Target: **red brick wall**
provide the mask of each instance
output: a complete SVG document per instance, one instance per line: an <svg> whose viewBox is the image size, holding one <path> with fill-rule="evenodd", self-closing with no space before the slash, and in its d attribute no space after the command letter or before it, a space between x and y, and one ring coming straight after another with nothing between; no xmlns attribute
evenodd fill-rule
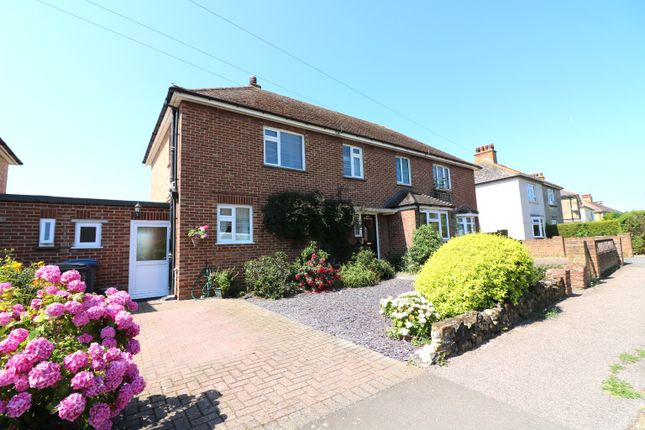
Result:
<svg viewBox="0 0 645 430"><path fill-rule="evenodd" d="M548 239L532 239L521 241L529 250L530 254L534 257L563 257L566 255L564 238L560 236L556 236Z"/></svg>
<svg viewBox="0 0 645 430"><path fill-rule="evenodd" d="M189 289L199 271L206 263L216 266L241 266L246 260L271 253L281 249L294 256L301 246L278 239L264 230L262 223L262 208L270 195L283 191L306 191L319 190L328 196L340 196L367 208L382 208L387 200L399 190L411 188L396 185L394 151L350 142L335 137L273 123L213 108L190 103L182 103L180 108L179 167L178 248L177 253L179 295L183 298L189 295ZM253 207L254 245L215 245L217 204L236 197L246 199ZM300 133L305 136L306 172L263 166L263 125ZM453 200L456 206L464 205L476 208L473 170L450 166L453 186ZM363 147L365 180L346 179L342 173L342 143ZM417 192L428 193L432 191L432 160L399 153L411 159L412 184ZM191 226L205 223L212 226L213 237L195 248L185 235ZM381 238L381 251L385 255L402 252L397 247L397 229L390 221L388 241ZM386 227L379 216L381 233ZM389 241L389 250L382 246Z"/></svg>
<svg viewBox="0 0 645 430"><path fill-rule="evenodd" d="M1 159L0 160L0 193L6 193L8 178L8 164L5 160Z"/></svg>
<svg viewBox="0 0 645 430"><path fill-rule="evenodd" d="M13 248L16 259L26 263L41 261L48 263L58 263L67 259L90 258L98 260L97 286L127 288L128 282L130 231L130 222L134 217L134 205L120 206L52 203L30 202L0 201L0 226L0 250ZM101 249L72 249L75 225L71 219L87 219L108 221L102 226ZM41 218L56 218L54 248L39 247L39 227ZM168 220L168 209L143 207L139 219L144 220Z"/></svg>

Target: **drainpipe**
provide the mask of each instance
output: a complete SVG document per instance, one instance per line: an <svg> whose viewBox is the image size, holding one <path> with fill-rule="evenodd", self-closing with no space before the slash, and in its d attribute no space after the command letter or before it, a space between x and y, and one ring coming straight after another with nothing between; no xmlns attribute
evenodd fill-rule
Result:
<svg viewBox="0 0 645 430"><path fill-rule="evenodd" d="M176 248L176 218L177 204L179 197L177 182L177 160L178 110L176 106L169 105L168 107L171 111L170 148L170 176L169 180L170 184L170 212L169 216L170 220L170 251L168 256L169 264L169 295L162 300L176 299L176 262L175 258Z"/></svg>

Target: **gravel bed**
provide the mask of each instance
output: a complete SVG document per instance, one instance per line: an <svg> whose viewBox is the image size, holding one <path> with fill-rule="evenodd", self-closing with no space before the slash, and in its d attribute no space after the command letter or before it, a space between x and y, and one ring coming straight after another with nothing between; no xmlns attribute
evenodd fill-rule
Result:
<svg viewBox="0 0 645 430"><path fill-rule="evenodd" d="M258 298L248 298L249 301L259 306L320 330L351 341L398 360L405 361L415 348L408 342L391 339L386 336L386 331L389 326L389 321L379 314L379 303L381 299L390 296L396 296L412 289L412 280L398 278L382 282L376 286L356 289L345 289L317 294L303 293L293 297L276 300L270 300Z"/></svg>

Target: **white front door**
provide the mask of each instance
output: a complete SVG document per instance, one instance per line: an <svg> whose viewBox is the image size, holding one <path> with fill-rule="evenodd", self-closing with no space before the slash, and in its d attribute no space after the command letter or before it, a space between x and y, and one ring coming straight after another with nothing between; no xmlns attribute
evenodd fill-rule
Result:
<svg viewBox="0 0 645 430"><path fill-rule="evenodd" d="M168 257L169 235L169 221L143 221L131 220L130 239L129 290L130 295L136 299L166 296L169 292L169 264Z"/></svg>

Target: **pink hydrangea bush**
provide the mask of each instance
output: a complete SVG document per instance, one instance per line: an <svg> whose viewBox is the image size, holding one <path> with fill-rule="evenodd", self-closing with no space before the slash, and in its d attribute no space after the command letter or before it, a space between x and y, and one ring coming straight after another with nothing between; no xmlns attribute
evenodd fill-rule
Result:
<svg viewBox="0 0 645 430"><path fill-rule="evenodd" d="M37 270L35 276L35 294L28 307L24 301L24 292L8 283L0 283L0 428L44 428L55 420L76 423L79 427L106 430L112 427L111 418L119 414L132 399L144 390L146 384L132 358L141 350L136 338L140 330L131 313L138 308L127 292L109 288L104 295L85 293L85 285L77 271L60 272L59 267L50 265ZM19 298L24 304L16 303Z"/></svg>

